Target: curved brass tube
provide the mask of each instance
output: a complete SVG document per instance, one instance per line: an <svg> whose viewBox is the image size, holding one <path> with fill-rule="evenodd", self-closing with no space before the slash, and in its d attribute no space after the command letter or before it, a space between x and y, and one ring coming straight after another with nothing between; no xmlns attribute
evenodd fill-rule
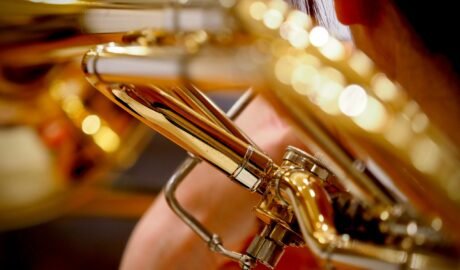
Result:
<svg viewBox="0 0 460 270"><path fill-rule="evenodd" d="M281 182L279 187L281 196L292 206L294 211L306 244L313 253L328 264L338 263L366 269L400 269L404 267L411 269L458 269L459 263L438 255L408 250L396 247L370 244L351 239L349 236L342 236L337 233L332 218L333 211L329 197L326 190L322 186L321 181L311 174L300 170L298 171L287 171L281 178Z"/></svg>
<svg viewBox="0 0 460 270"><path fill-rule="evenodd" d="M264 84L262 66L268 62L267 56L252 46L242 46L229 48L207 45L198 52L190 53L184 45L147 47L134 44L123 45L119 44L106 44L97 47L86 54L83 60L83 68L89 80L95 84L99 81L108 83L113 82L123 82L162 85L167 86L186 83L196 85L201 89L222 88L226 89L239 88L246 88L252 85L256 88L270 87ZM359 171L352 165L352 161L341 149L339 145L335 142L313 121L308 121L309 135L315 137L315 142L320 142L323 149L333 151L337 157L334 161L343 173L339 178L344 185L369 202L377 201L388 205L392 204L393 199L386 193L368 176ZM273 91L275 94L284 89L280 88ZM286 95L278 97L282 99L290 97ZM354 179L348 182L347 179Z"/></svg>
<svg viewBox="0 0 460 270"><path fill-rule="evenodd" d="M362 52L352 50L319 27L320 38L315 41L312 21L306 14L292 10L281 0L199 0L177 1L162 0L144 1L74 1L70 4L55 5L46 0L5 0L0 2L0 65L13 68L63 62L80 55L94 44L106 43L88 52L83 59L83 69L92 84L111 100L148 125L198 157L212 164L249 190L264 193L268 182L278 177L281 171L250 139L230 122L198 89L210 90L218 88L253 88L264 90L275 104L280 104L302 130L310 148L332 169L345 189L368 206L378 209L400 209L415 222L424 221L437 235L450 236L441 231L445 227L458 235L459 218L453 215L460 206L460 196L451 190L458 185L459 151L441 136L415 102L406 97L402 88L385 77ZM294 210L305 242L317 256L328 262L342 262L373 269L405 268L414 269L451 269L459 266L447 259L425 242L413 246L415 250L365 243L340 234L333 219L334 212L327 191L315 177L301 170L289 170L282 175L279 194L292 206L282 205L292 222ZM346 90L357 86L364 98L365 107L373 102L375 116L362 118L339 110L340 97ZM408 143L398 143L398 121L401 117L403 129L409 129ZM283 236L257 248L271 247L281 238L290 244L283 231ZM385 96L375 85L375 80L383 78ZM154 35L156 31L166 33L165 45ZM198 40L184 40L191 32L198 33ZM212 235L205 233L201 237L214 245ZM362 171L354 165L361 163L370 171ZM420 153L432 153L429 158L419 159ZM416 118L426 122L424 127L417 126ZM286 220L270 219L278 226ZM394 97L390 100L387 90L393 90ZM299 236L295 221L292 232ZM120 32L136 30L121 37ZM450 245L443 237L438 243ZM407 228L405 223L402 230L405 236ZM350 108L357 104L348 102ZM423 219L431 213L428 221ZM408 116L407 108L413 111Z"/></svg>
<svg viewBox="0 0 460 270"><path fill-rule="evenodd" d="M238 61L233 50L219 51L210 46L192 54L182 46L145 47L137 45L127 45L107 44L96 48L84 56L83 67L89 79L100 91L153 128L194 154L199 156L219 168L247 188L262 193L264 184L260 184L274 168L265 156L257 160L254 146L240 133L229 130L227 125L222 123L209 108L203 105L207 102L195 88L161 88L157 86L143 87L127 85L118 85L117 82L149 84L154 83L161 86L183 83L187 84L194 83L204 87L212 87L216 81L228 87L236 78L230 78L228 74L239 74ZM310 179L305 180L305 174L296 174L292 172L290 176L283 176L288 187L282 191L286 199L292 204L306 243L319 257L326 261L331 260L343 263L352 261L354 266L379 268L398 267L424 261L416 269L428 269L427 265L439 266L448 263L447 269L451 269L449 260L437 260L437 255L427 256L397 248L380 246L347 239L337 234L332 219L333 212L326 192L321 186ZM368 196L377 196L377 201L392 204L381 190L365 179L360 183L369 185L360 188L366 191ZM232 75L239 78L238 83L244 84L250 81L247 73L240 76ZM226 72L221 68L222 60L231 72ZM216 55L225 57L216 62ZM224 77L214 76L216 72ZM365 176L358 171L358 175Z"/></svg>
<svg viewBox="0 0 460 270"><path fill-rule="evenodd" d="M209 103L199 91L191 86L187 89L181 88L164 89L157 86L145 87L122 85L120 88L116 82L149 84L154 82L158 86L160 80L167 81L166 85L172 85L176 82L180 82L183 75L182 70L188 70L183 65L188 54L181 46L147 48L135 45L120 46L109 44L105 46L100 46L86 54L83 60L83 68L90 82L105 95L150 126L195 155L208 161L251 190L263 193L259 188L261 182L274 165L268 157L261 153L253 143L227 120L214 108ZM199 75L189 74L189 78L215 78L206 72L214 72L208 65L213 62L212 57L205 55L203 62L199 56L187 61ZM232 55L228 54L228 61L234 62ZM216 66L221 74L229 76ZM191 109L201 108L197 113ZM202 69L199 65L207 68Z"/></svg>

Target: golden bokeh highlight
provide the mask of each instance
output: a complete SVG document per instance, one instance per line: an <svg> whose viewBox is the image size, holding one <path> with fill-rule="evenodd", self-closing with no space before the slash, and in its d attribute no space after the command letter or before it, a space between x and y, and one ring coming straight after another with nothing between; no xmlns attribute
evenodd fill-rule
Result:
<svg viewBox="0 0 460 270"><path fill-rule="evenodd" d="M308 95L312 91L318 88L320 82L320 78L319 74L317 70L314 66L307 64L300 64L294 68L291 78L291 84L295 90L299 93L304 95Z"/></svg>
<svg viewBox="0 0 460 270"><path fill-rule="evenodd" d="M324 46L328 41L329 39L329 34L327 30L324 27L320 26L316 26L311 30L310 35L310 41L313 46L318 47Z"/></svg>
<svg viewBox="0 0 460 270"><path fill-rule="evenodd" d="M351 69L359 75L365 77L366 77L370 76L373 70L374 66L374 65L372 61L367 55L360 51L354 51L352 55L349 59L348 62Z"/></svg>
<svg viewBox="0 0 460 270"><path fill-rule="evenodd" d="M422 112L420 112L413 116L411 126L412 130L416 133L421 133L425 132L429 125L429 120L427 116Z"/></svg>
<svg viewBox="0 0 460 270"><path fill-rule="evenodd" d="M424 173L432 174L437 171L441 164L441 152L439 146L430 138L426 136L422 136L414 140L410 149L410 157L413 164L415 168Z"/></svg>
<svg viewBox="0 0 460 270"><path fill-rule="evenodd" d="M340 111L338 104L338 99L343 89L342 85L336 82L332 81L328 81L324 83L323 82L320 88L316 97L316 104L325 112L332 115L339 115Z"/></svg>
<svg viewBox="0 0 460 270"><path fill-rule="evenodd" d="M69 115L69 117L73 119L76 118L85 112L85 108L81 100L78 96L71 96L64 99L62 105L63 110Z"/></svg>
<svg viewBox="0 0 460 270"><path fill-rule="evenodd" d="M296 10L292 10L287 17L286 21L294 24L298 26L307 30L311 28L312 26L312 18L303 12Z"/></svg>
<svg viewBox="0 0 460 270"><path fill-rule="evenodd" d="M340 95L339 100L339 107L341 112L346 115L352 117L357 116L364 112L368 100L368 96L365 90L359 85L354 84L346 87Z"/></svg>
<svg viewBox="0 0 460 270"><path fill-rule="evenodd" d="M256 1L251 4L249 8L250 15L255 19L258 20L262 20L264 16L264 15L268 8L266 4L262 2L258 1Z"/></svg>
<svg viewBox="0 0 460 270"><path fill-rule="evenodd" d="M282 13L279 11L274 9L270 9L264 14L263 19L263 21L265 26L270 29L277 29L282 24L283 20L284 19Z"/></svg>
<svg viewBox="0 0 460 270"><path fill-rule="evenodd" d="M297 30L299 31L294 31L289 34L288 40L291 45L295 48L300 49L304 49L308 47L309 43L309 36L307 31L303 30Z"/></svg>
<svg viewBox="0 0 460 270"><path fill-rule="evenodd" d="M106 126L102 126L98 131L97 133L93 135L94 140L97 145L103 150L110 153L116 151L120 145L120 139L118 135L110 128Z"/></svg>
<svg viewBox="0 0 460 270"><path fill-rule="evenodd" d="M96 134L99 130L101 126L101 119L96 115L87 115L82 122L82 130L85 134L90 135Z"/></svg>
<svg viewBox="0 0 460 270"><path fill-rule="evenodd" d="M405 115L400 114L392 119L391 123L384 133L385 139L395 146L399 148L403 148L407 146L413 137L412 131L410 127L410 123L409 119Z"/></svg>
<svg viewBox="0 0 460 270"><path fill-rule="evenodd" d="M357 116L353 117L353 121L360 127L365 130L371 132L381 132L386 126L388 115L384 107L379 101L372 97L368 97L366 106L363 112Z"/></svg>
<svg viewBox="0 0 460 270"><path fill-rule="evenodd" d="M325 80L329 80L339 84L342 86L344 86L346 82L345 76L338 70L332 67L328 67L330 66L326 67L325 67L320 70L321 76L323 76Z"/></svg>
<svg viewBox="0 0 460 270"><path fill-rule="evenodd" d="M320 52L327 58L330 60L335 61L339 61L344 59L346 55L346 51L344 45L336 39L332 37L330 37L326 43L325 45L320 48Z"/></svg>
<svg viewBox="0 0 460 270"><path fill-rule="evenodd" d="M291 79L292 73L296 65L296 60L293 56L287 55L278 59L275 65L275 75L278 80L284 84L288 85L291 83Z"/></svg>
<svg viewBox="0 0 460 270"><path fill-rule="evenodd" d="M269 0L268 7L269 9L278 11L279 12L283 15L288 11L289 7L289 6L285 1L281 0L271 0L270 2Z"/></svg>
<svg viewBox="0 0 460 270"><path fill-rule="evenodd" d="M390 80L382 73L377 73L372 79L371 84L374 91L377 96L378 97L383 101L391 101L395 100L398 96L399 90L397 85Z"/></svg>

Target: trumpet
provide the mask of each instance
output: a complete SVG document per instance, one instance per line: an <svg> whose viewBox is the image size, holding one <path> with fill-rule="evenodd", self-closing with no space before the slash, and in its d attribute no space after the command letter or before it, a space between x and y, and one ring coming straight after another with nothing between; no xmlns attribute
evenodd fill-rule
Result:
<svg viewBox="0 0 460 270"><path fill-rule="evenodd" d="M176 2L158 1L147 4L106 4L118 10L125 8L149 8L150 21L156 24L120 35L118 41L95 46L83 55L82 69L89 82L110 100L153 129L185 149L191 155L171 178L165 189L167 201L176 214L207 243L210 249L240 263L242 269L251 269L259 262L271 268L276 266L286 246L305 246L312 251L325 268L353 267L367 269L459 269L458 250L460 244L459 219L451 214L460 211L460 198L455 189L459 185L460 165L458 149L441 131L431 124L423 110L398 83L391 80L360 50L347 46L314 21L310 16L292 8L282 0L223 0L217 1L189 0ZM265 225L244 253L226 249L218 235L211 232L181 206L174 194L184 176L201 160L210 163L248 191L260 194L261 200L255 209L256 215ZM277 164L232 123L205 95L206 90L235 89L251 89L266 96L276 108L289 117L312 154L293 147L287 147L282 164ZM246 94L229 117L236 115L253 95ZM94 9L88 2L85 11Z"/></svg>

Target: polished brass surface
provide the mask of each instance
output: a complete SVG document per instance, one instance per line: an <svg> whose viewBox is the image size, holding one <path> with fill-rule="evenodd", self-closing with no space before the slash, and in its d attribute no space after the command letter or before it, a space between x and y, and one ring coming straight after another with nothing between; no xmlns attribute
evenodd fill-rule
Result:
<svg viewBox="0 0 460 270"><path fill-rule="evenodd" d="M157 87L143 87L123 85L119 86L111 86L97 83L98 89L113 101L127 110L142 121L193 154L209 162L252 191L265 192L260 189L261 183L272 169L272 162L266 155L222 129L202 116L193 111L180 101L171 96L165 91Z"/></svg>
<svg viewBox="0 0 460 270"><path fill-rule="evenodd" d="M258 236L257 234L254 239L251 243L247 250L248 255L254 258L261 262L268 267L272 268L276 266L281 258L284 252L284 246L283 241L286 236L289 232L282 225L276 224L267 225Z"/></svg>
<svg viewBox="0 0 460 270"><path fill-rule="evenodd" d="M2 33L0 40L0 64L15 65L33 65L66 61L71 57L79 57L93 45L111 41L121 41L121 33L141 28L160 28L168 31L181 30L191 31L203 29L212 32L225 27L229 27L231 23L225 15L225 11L221 9L215 1L199 0L188 1L187 6L178 2L162 1L81 1L77 0L67 1L40 1L18 0L5 0L0 3L0 25Z"/></svg>
<svg viewBox="0 0 460 270"><path fill-rule="evenodd" d="M248 256L270 266L275 266L284 246L308 246L325 267L353 267L371 269L457 269L460 243L460 220L454 213L460 212L460 170L459 145L449 140L445 130L438 129L425 112L399 84L390 80L363 52L333 37L324 27L315 25L311 17L290 7L281 0L162 1L147 2L75 1L67 5L56 5L41 1L1 2L2 22L7 25L8 35L1 39L0 65L26 75L25 67L41 67L46 75L56 71L46 65L66 62L70 58L83 56L82 67L88 81L113 102L197 157L210 163L247 189L261 194L261 201L256 208L256 214L267 226L255 239L248 252ZM288 116L312 155L308 155L301 150L289 148L282 164L276 164L210 102L202 92L220 89L241 89L250 87L265 95L282 114ZM51 40L49 34L56 31L54 24L42 19L44 15L61 22L57 28L75 30ZM9 86L6 95L20 97L25 88L3 79L2 84ZM215 251L226 253L217 237L205 233L203 237ZM127 15L125 23L114 24L112 19L123 15ZM2 5L12 9L24 6L24 12L15 15ZM101 23L100 10L107 12L109 24ZM81 121L70 112L74 106L64 110L72 121ZM245 255L229 252L231 258L241 261ZM144 24L141 14L148 16L151 24ZM101 43L82 55L82 49ZM35 83L47 85L48 77ZM26 26L36 21L37 30ZM344 221L353 224L352 228L344 226ZM253 266L249 262L242 265L247 269ZM61 106L69 105L61 99ZM38 35L29 35L30 29Z"/></svg>
<svg viewBox="0 0 460 270"><path fill-rule="evenodd" d="M264 24L265 22L252 16L246 8L257 1L244 1L241 5L240 15L248 28L255 34L265 39L268 35L277 50L273 55L272 63L266 70L270 88L266 93L282 112L289 114L297 126L302 130L309 147L331 169L346 188L356 195L368 200L389 205L395 202L402 204L409 198L410 202L406 207L430 214L433 219L440 215L444 221L444 225L451 228L451 233L455 234L460 221L449 213L458 211L459 203L457 196L448 190L458 183L459 154L458 147L450 141L430 122L420 106L410 98L401 86L391 81L377 69L370 59L358 50L348 50L345 45L327 34L324 28L308 26L305 19L291 19L303 23L302 33L310 36L310 44L298 50L292 40L283 40L282 33L271 29ZM366 167L378 180L370 178L354 165L361 160ZM303 18L298 12L285 12L285 22L289 22L290 18ZM311 35L318 37L318 33L323 33L325 37L323 44L313 43ZM362 97L349 102L345 93L358 93ZM432 157L423 160L418 151L428 151ZM311 70L311 76L303 79L295 76ZM356 115L347 108L359 108L361 104L361 111ZM283 22L279 22L275 30L279 30ZM382 89L387 90L382 95Z"/></svg>
<svg viewBox="0 0 460 270"><path fill-rule="evenodd" d="M90 82L108 97L156 130L194 154L211 163L251 191L257 191L264 197L257 208L258 215L267 225L274 224L290 236L282 242L275 241L262 233L254 241L249 253L253 258L271 266L275 265L284 245L306 245L327 265L349 265L364 268L400 267L422 261L417 267L426 270L431 263L455 268L456 264L449 254L455 254L454 242L444 240L419 213L427 211L423 202L417 199L417 188L411 189L411 193L404 192L413 178L406 179L407 173L418 170L416 181L420 181L420 166L438 167L418 159L409 164L404 157L399 157L400 166L415 166L397 177L391 169L391 179L379 173L382 155L401 155L390 133L385 143L374 139L375 147L365 148L363 138L378 136L396 111L386 109L391 98L366 90L380 80L395 91L396 101L403 110L410 103L400 87L387 79L372 66L370 71L354 70L355 61L371 61L359 51L348 52L342 43L330 36L324 28L312 26L307 15L291 10L280 1L238 1L232 10L246 31L236 28L227 37L232 41L220 42L214 38L215 33L208 33L201 38L186 38L195 35L186 31L164 44L139 42L139 37L127 43L101 45L87 53L83 60L83 68ZM250 86L261 91L282 107L304 131L307 144L319 158L321 162L294 149L287 151L285 162L279 167L274 164L241 134L221 125L204 100L197 101L197 88L208 90L219 88L241 88ZM333 202L344 197L362 210L351 218L364 218L362 226L366 226L367 218L383 226L363 237L352 231L345 234L335 218L346 218L347 211ZM284 20L300 30L299 36L310 35L310 44L287 38L285 33L276 31ZM431 127L421 133L428 141L443 145L449 142ZM251 9L254 5L265 6L267 14L262 21ZM450 246L448 255L436 252L438 244ZM344 137L334 137L331 132L335 127L345 131ZM397 235L404 240L381 243L376 238L392 239ZM333 171L338 182L328 182L329 172L326 166ZM376 147L382 152L372 152L372 159L367 158L366 151ZM321 91L335 90L332 96L321 97ZM239 39L237 33L251 33L250 38ZM271 12L281 14L282 21L270 16ZM442 177L432 171L424 171L431 177ZM397 224L408 230L400 235ZM370 114L371 119L359 117L362 113ZM374 111L366 112L367 104L371 104ZM454 155L448 160L456 164L457 160ZM371 160L372 164L362 163L360 159ZM459 220L455 218L450 220L451 226ZM346 93L359 98L349 99Z"/></svg>
<svg viewBox="0 0 460 270"><path fill-rule="evenodd" d="M189 156L180 166L168 181L164 189L166 201L171 208L182 221L186 224L205 242L206 242L210 250L217 253L239 262L243 269L249 269L254 268L255 260L247 254L243 254L236 251L229 250L224 246L222 241L218 234L212 233L181 205L176 197L176 192L178 187L184 178L200 161L196 156ZM231 120L237 117L254 97L254 93L250 90L249 90L239 98L228 112L228 116Z"/></svg>

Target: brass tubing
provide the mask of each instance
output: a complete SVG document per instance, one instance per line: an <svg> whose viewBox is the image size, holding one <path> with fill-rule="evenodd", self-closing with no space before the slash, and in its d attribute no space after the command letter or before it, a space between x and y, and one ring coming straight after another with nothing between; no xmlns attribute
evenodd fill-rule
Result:
<svg viewBox="0 0 460 270"><path fill-rule="evenodd" d="M112 100L149 126L193 154L207 161L250 190L262 193L264 191L259 189L261 182L272 169L273 165L271 159L250 145L242 141L192 110L187 106L164 91L157 87L123 86L96 82L95 87Z"/></svg>
<svg viewBox="0 0 460 270"><path fill-rule="evenodd" d="M290 115L295 122L302 130L301 134L313 149L323 155L324 162L328 164L329 168L333 171L340 183L356 196L370 205L382 205L391 207L395 205L395 200L387 191L382 189L371 177L358 170L353 163L354 161L338 142L334 140L314 118L313 116L308 114L299 104L298 100L290 95L280 91L279 89L274 88L270 95L274 95L276 102L290 105Z"/></svg>
<svg viewBox="0 0 460 270"><path fill-rule="evenodd" d="M185 159L168 181L164 190L166 200L168 204L177 216L186 224L205 242L212 251L219 253L232 259L240 262L244 269L252 269L253 261L249 256L228 250L224 246L218 235L211 232L205 227L191 214L185 209L182 206L176 197L176 191L179 186L188 173L198 164L200 160L192 156L190 156ZM254 95L251 90L247 90L230 109L227 114L229 118L234 119L238 116L249 103L253 99Z"/></svg>
<svg viewBox="0 0 460 270"><path fill-rule="evenodd" d="M289 115L302 130L303 139L308 142L310 147L317 153L326 159L325 161L344 186L356 196L364 200L370 205L379 204L383 206L390 207L396 203L395 198L385 190L372 178L357 169L353 164L354 160L350 156L337 141L337 139L332 137L324 128L322 123L318 123L318 119L307 108L306 102L301 102L306 97L297 93L291 84L288 86L282 83L277 79L276 68L277 60L283 55L288 55L290 51L305 52L305 55L312 56L317 59L321 59L323 65L327 65L333 62L322 56L320 51L316 47L311 44L301 49L295 48L288 42L282 39L280 33L279 26L274 29L269 28L263 21L255 18L250 11L250 7L260 3L269 5L272 2L268 0L242 0L237 3L235 10L235 16L239 18L242 23L244 29L261 40L266 41L268 45L277 44L285 44L283 54L270 52L272 60L270 64L260 67L265 73L265 81L269 89L263 89L270 101L282 108L283 112L288 113ZM288 15L295 12L293 8L287 6L281 13L286 14L286 20L283 14L283 22L288 19ZM309 31L312 25L310 25L305 28L301 27L302 30ZM308 16L304 14L301 16Z"/></svg>
<svg viewBox="0 0 460 270"><path fill-rule="evenodd" d="M221 61L206 61L200 65L201 58L200 54L190 57L188 52L181 46L163 46L146 48L138 45L107 44L100 46L86 54L83 61L83 68L91 80L109 82L141 83L143 84L152 83L180 99L191 108L226 130L243 141L254 146L256 145L228 119L223 112L214 105L194 84L200 85L203 80L208 80L207 85L213 85L217 82L222 83L216 76L208 75L207 70L214 72L219 71L218 78L228 76L228 72L219 67L223 65L234 71L234 78L239 77L238 84L246 89L249 83L238 70L239 60L234 60L234 51L230 50L216 55ZM215 50L211 49L203 52L205 58L211 58ZM199 65L194 68L197 72L192 73L186 70L193 70L189 66L195 64ZM220 86L226 89L234 88L236 84Z"/></svg>
<svg viewBox="0 0 460 270"><path fill-rule="evenodd" d="M194 102L197 106L196 109L202 111L206 115L212 119L215 123L219 123L223 128L227 130L232 134L245 142L255 146L251 139L245 134L226 116L224 112L214 105L214 103L196 87L192 85L187 86L189 87L176 87L181 89L182 94L190 97Z"/></svg>
<svg viewBox="0 0 460 270"><path fill-rule="evenodd" d="M283 175L280 185L280 194L293 208L303 236L306 244L311 251L319 258L323 260L328 264L333 264L336 262L366 269L400 269L404 267L411 269L458 269L459 263L441 256L433 254L429 252L405 250L401 248L390 246L382 246L369 243L365 243L341 236L336 231L331 216L333 210L330 204L327 193L316 178L309 173L293 170L295 171L289 171Z"/></svg>
<svg viewBox="0 0 460 270"><path fill-rule="evenodd" d="M147 47L139 45L127 45L110 43L98 46L86 53L83 59L83 69L89 78L95 78L100 81L109 82L126 82L146 84L151 83L160 86L170 87L174 85L192 84L203 90L226 89L248 89L253 83L257 83L260 76L246 58L242 57L241 53L248 52L249 48L245 47L239 48L223 48L208 46L195 53L190 52L183 45Z"/></svg>
<svg viewBox="0 0 460 270"><path fill-rule="evenodd" d="M22 0L1 0L0 5L0 25L2 33L0 37L0 64L16 65L30 65L53 62L58 62L82 55L92 45L121 40L121 34L134 29L141 29L150 28L173 32L182 31L187 32L201 30L212 32L219 32L223 29L229 30L229 23L226 9L221 7L218 2L205 0L191 0L185 5L178 2L164 1L155 1L140 3L134 3L130 1L118 1L114 3L108 3L104 1L77 1L67 4L40 3Z"/></svg>

